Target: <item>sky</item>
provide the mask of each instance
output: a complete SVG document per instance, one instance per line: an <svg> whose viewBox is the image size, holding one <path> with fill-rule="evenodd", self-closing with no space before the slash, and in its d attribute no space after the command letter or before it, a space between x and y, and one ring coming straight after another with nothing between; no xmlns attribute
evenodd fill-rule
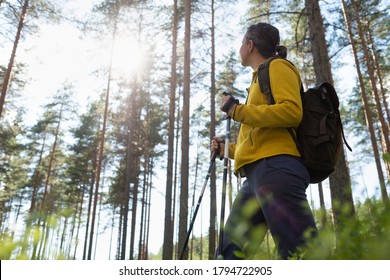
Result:
<svg viewBox="0 0 390 280"><path fill-rule="evenodd" d="M46 103L65 81L73 81L78 93L76 97L80 110L84 110L89 98L94 97L103 89L102 82L92 77L91 72L108 62L108 51L97 54L100 49L97 42L89 38L83 37L79 30L67 22L56 26L44 24L40 26L39 36L28 36L18 50L18 61L25 61L28 65L28 73L30 80L23 92L22 102L28 105L28 124L34 124L40 113L39 107ZM163 239L165 199L165 171L158 171L154 181L156 189L152 196L150 251L156 254L162 245ZM355 198L366 197L366 189L370 197L378 194L378 182L375 175L377 171L372 163L361 163L362 173L354 193ZM207 187L194 228L195 234L199 236L200 232L207 233L208 223L209 188ZM72 9L74 14L82 17L95 1L91 0L72 0L67 2L67 8ZM347 59L345 67L341 68L335 74L343 78L344 82L341 86L342 91L347 91L355 81L355 75L344 75L346 69L351 72L352 59ZM131 55L125 59L142 62L143 55L134 41L132 51L118 44L117 53L121 55ZM106 246L99 246L96 259L107 259L110 235L108 230L107 233L99 237L99 244L106 242ZM319 207L317 185L311 185L308 190L308 198L313 201L315 208ZM198 200L200 189L206 174L207 163L200 172L198 183L198 190L195 196L195 201ZM325 181L324 188L328 209L330 206L330 197L329 188ZM347 157L353 160L354 154L346 151ZM8 57L4 52L0 56L1 62ZM121 59L117 59L118 69L124 70L120 64ZM349 143L354 147L354 140L347 136ZM123 38L123 44L129 45L129 39ZM237 34L240 42L242 34ZM222 166L222 162L215 163ZM191 187L193 182L188 182ZM114 236L114 248L116 242Z"/></svg>

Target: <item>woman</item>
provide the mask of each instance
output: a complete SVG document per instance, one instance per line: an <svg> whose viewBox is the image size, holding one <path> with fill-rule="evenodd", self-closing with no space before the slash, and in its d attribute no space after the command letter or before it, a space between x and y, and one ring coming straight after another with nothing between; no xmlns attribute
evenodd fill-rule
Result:
<svg viewBox="0 0 390 280"><path fill-rule="evenodd" d="M248 96L245 104L241 104L232 96L223 96L221 110L225 112L233 119L241 124L237 142L229 145L229 157L233 159L235 172L247 177L236 198L226 223L222 244L222 258L227 259L247 259L253 257L267 230L271 232L281 258L286 259L299 252L299 248L304 245L307 236L313 236L316 232L316 225L306 197L306 189L310 180L308 172L302 163L296 145L287 128L297 128L302 118L302 106L300 96L301 79L297 69L290 63L284 59L287 55L287 49L283 46L279 46L279 30L273 26L265 23L259 23L249 27L243 39L240 54L242 66L253 68L252 81L248 90ZM270 56L277 56L281 59L274 59L269 66L270 83L275 104L268 105L266 95L261 92L257 79L257 68ZM221 158L224 150L221 137L216 137L212 140L211 147L215 152L221 144Z"/></svg>

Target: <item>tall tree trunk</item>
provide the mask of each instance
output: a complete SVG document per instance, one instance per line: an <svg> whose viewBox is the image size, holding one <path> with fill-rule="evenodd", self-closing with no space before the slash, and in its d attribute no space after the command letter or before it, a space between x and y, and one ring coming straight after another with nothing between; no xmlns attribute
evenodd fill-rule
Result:
<svg viewBox="0 0 390 280"><path fill-rule="evenodd" d="M122 200L124 210L123 217L122 241L121 246L121 259L125 261L126 255L127 236L128 214L129 210L130 190L131 179L133 174L132 169L135 166L132 166L133 157L132 156L132 151L134 128L135 106L136 92L132 92L130 97L129 104L129 115L128 132L126 152L125 175L124 189L123 202ZM136 198L133 197L133 210L137 208ZM137 195L137 187L134 182L133 188L134 194ZM130 260L133 257L131 249ZM134 211L133 214L134 217Z"/></svg>
<svg viewBox="0 0 390 280"><path fill-rule="evenodd" d="M68 217L64 217L64 224L61 236L60 247L59 249L60 253L64 253L64 247L66 236L68 221Z"/></svg>
<svg viewBox="0 0 390 280"><path fill-rule="evenodd" d="M144 170L143 175L142 193L141 204L141 210L140 227L139 231L138 250L138 260L140 260L144 259L144 250L143 246L144 242L144 236L145 210L145 206L146 192L148 181L148 177L149 173L147 172L148 166L148 161L149 159L148 152L146 152L143 167Z"/></svg>
<svg viewBox="0 0 390 280"><path fill-rule="evenodd" d="M111 65L110 65L108 77L107 89L106 94L102 128L99 143L99 147L97 161L97 166L95 174L96 177L95 182L95 190L93 196L93 205L91 219L91 224L89 242L87 260L91 260L92 255L93 241L94 235L95 221L97 205L99 189L101 171L102 167L103 157L104 144L105 140L106 126L108 112L109 100L110 89L111 77Z"/></svg>
<svg viewBox="0 0 390 280"><path fill-rule="evenodd" d="M111 255L112 249L113 239L115 224L115 209L113 206L112 217L111 230L110 234L110 238L109 253L109 260L111 260Z"/></svg>
<svg viewBox="0 0 390 280"><path fill-rule="evenodd" d="M184 60L184 82L183 105L182 130L182 143L181 147L182 151L181 164L181 182L180 203L179 226L179 240L178 245L180 249L183 248L187 233L188 211L188 191L189 169L189 126L190 96L190 49L191 29L190 25L191 21L190 19L191 13L191 0L185 0L185 25ZM183 259L188 259L188 250L186 250L183 256Z"/></svg>
<svg viewBox="0 0 390 280"><path fill-rule="evenodd" d="M349 17L348 8L345 0L342 0L343 9L343 13L348 31L349 39L351 43L353 53L361 92L362 102L363 103L366 122L369 132L374 155L375 162L378 174L379 181L381 188L382 199L387 206L389 202L386 190L386 185L380 158L379 148L376 139L376 132L374 126L374 122L370 106L369 99L366 91L362 73L358 56L357 44L354 38L354 32L352 29L351 21Z"/></svg>
<svg viewBox="0 0 390 280"><path fill-rule="evenodd" d="M102 165L103 158L103 154L105 139L106 127L110 95L110 89L112 76L113 56L114 48L116 39L117 25L118 21L119 7L116 6L116 9L114 13L115 16L114 19L112 35L112 41L110 53L110 59L108 71L107 83L107 87L105 99L105 104L104 108L103 121L101 133L99 141L99 145L97 161L97 166L95 174L96 175L95 184L94 202L93 205L92 216L89 245L88 250L88 260L91 260L94 232L96 211L97 205L98 195L100 180Z"/></svg>
<svg viewBox="0 0 390 280"><path fill-rule="evenodd" d="M174 231L175 233L175 229L176 209L177 197L178 173L178 169L179 161L178 163L179 147L179 143L180 121L181 117L180 110L180 100L181 92L179 89L179 94L176 118L176 123L175 148L174 171L173 192L173 196L172 201L173 199L172 212L172 230L173 236L175 236ZM176 245L176 250L174 247L174 252L175 254L174 259L177 259L178 252L177 247L177 243Z"/></svg>
<svg viewBox="0 0 390 280"><path fill-rule="evenodd" d="M381 98L381 102L383 105L383 111L384 109L386 115L385 122L385 123L389 124L390 122L390 110L388 102L387 103L386 91L385 89L380 66L378 61L378 57L375 43L372 32L371 27L368 25L367 27L368 37L370 45L371 53L374 65L374 69L378 78L379 88L380 86ZM386 205L389 206L388 198L385 184L384 186L381 185L381 189L382 197L387 197L387 198L384 199ZM387 177L389 181L390 179L390 162L385 160L384 163L386 167ZM390 152L388 149L387 153L390 157Z"/></svg>
<svg viewBox="0 0 390 280"><path fill-rule="evenodd" d="M123 206L122 204L118 207L120 208L119 213L118 229L117 242L116 259L121 259L121 242L123 222Z"/></svg>
<svg viewBox="0 0 390 280"><path fill-rule="evenodd" d="M358 31L359 36L361 43L370 81L371 83L372 91L379 120L381 125L380 127L382 142L382 149L384 154L389 153L390 151L389 125L385 120L379 95L376 83L376 79L375 77L373 64L372 57L369 52L366 40L364 33L364 28L361 22L360 17L358 10L358 7L355 0L351 0L352 5L356 20Z"/></svg>
<svg viewBox="0 0 390 280"><path fill-rule="evenodd" d="M46 177L42 199L40 206L40 211L41 215L44 207L45 201L45 200L48 190L49 182L51 177L51 173L55 156L55 151L57 147L57 144L59 132L61 121L63 108L63 104L62 103L60 110L59 117L55 133L54 138L55 136L54 141L51 152L50 157L47 175Z"/></svg>
<svg viewBox="0 0 390 280"><path fill-rule="evenodd" d="M215 27L215 1L213 0L211 2L211 79L210 102L210 142L215 136L215 118L216 120L215 103L216 89L215 82L216 78L215 77ZM210 180L210 213L209 236L209 252L208 259L214 259L214 253L216 246L216 217L217 213L216 206L216 170L215 164L211 171Z"/></svg>
<svg viewBox="0 0 390 280"><path fill-rule="evenodd" d="M324 227L327 223L327 216L325 204L324 196L323 192L322 183L321 181L319 184L318 182L319 196L320 201L321 217L322 227Z"/></svg>
<svg viewBox="0 0 390 280"><path fill-rule="evenodd" d="M325 36L325 31L321 14L318 0L305 0L305 6L308 19L309 31L311 43L311 50L313 57L313 63L316 76L316 83L318 84L325 81L333 83L333 81ZM335 220L336 232L340 229L343 218L353 216L355 213L353 201L351 183L348 166L347 165L344 150L342 146L335 168L329 179L333 212ZM344 212L343 207L340 207L340 204L347 207L348 211L347 213Z"/></svg>
<svg viewBox="0 0 390 280"><path fill-rule="evenodd" d="M177 0L174 0L173 13L172 38L172 52L171 75L170 93L169 114L168 143L167 168L166 183L165 206L164 233L163 254L162 256L163 260L169 260L173 258L173 228L172 205L172 195L173 173L174 139L175 113L175 104L176 82L177 78L176 74L177 54L177 40L178 18L178 13Z"/></svg>
<svg viewBox="0 0 390 280"><path fill-rule="evenodd" d="M97 212L97 223L96 228L98 231L100 223L101 219L102 207L103 203L103 199L102 194L99 198L99 208ZM94 251L93 259L95 259L97 247L98 245L98 239L99 235L98 234L95 236ZM103 193L104 180L105 174L103 170L103 177L102 184L100 184L100 193ZM104 167L103 169L105 169Z"/></svg>
<svg viewBox="0 0 390 280"><path fill-rule="evenodd" d="M381 68L379 64L378 55L377 53L375 41L372 32L371 26L369 24L367 27L368 38L370 46L372 59L374 64L373 65L378 78L379 87L380 87L381 96L381 100L383 104L384 112L385 110L387 121L385 118L385 123L390 123L390 110L389 105L386 99L386 91L384 85Z"/></svg>
<svg viewBox="0 0 390 280"><path fill-rule="evenodd" d="M142 216L141 221L142 223L140 233L140 243L139 247L141 248L140 251L139 255L142 257L138 258L142 260L147 260L148 258L148 246L147 242L148 220L148 205L149 191L151 187L152 182L153 170L153 159L151 156L147 156L147 162L145 165L144 173L145 171L146 176L145 176L143 193L142 204Z"/></svg>
<svg viewBox="0 0 390 280"><path fill-rule="evenodd" d="M17 30L10 59L5 73L1 90L0 97L0 119L1 117L5 100L5 97L8 90L11 79L12 69L13 67L17 49L21 35L22 30L24 26L25 18L29 4L29 0L25 0L23 4L22 10L19 18L19 22Z"/></svg>
<svg viewBox="0 0 390 280"><path fill-rule="evenodd" d="M92 176L93 175L92 179L89 185L89 195L87 213L87 217L85 233L84 241L83 254L83 260L86 260L87 256L88 246L88 237L90 224L92 207L93 197L93 191L95 183L96 176L93 172ZM96 156L93 160L93 169L96 173L97 160Z"/></svg>
<svg viewBox="0 0 390 280"><path fill-rule="evenodd" d="M76 258L76 254L78 246L79 241L79 234L82 221L81 217L82 217L84 201L85 189L85 184L83 184L81 196L81 199L78 212L77 215L77 227L75 241L76 243L74 247L73 257L74 261ZM75 215L76 217L76 212Z"/></svg>
<svg viewBox="0 0 390 280"><path fill-rule="evenodd" d="M146 255L146 259L148 259L149 253L149 249L148 251L149 245L150 227L151 199L152 190L153 182L153 172L154 164L153 159L151 159L150 170L150 180L148 188L147 205L147 215L145 235L145 246L146 250L145 255Z"/></svg>
<svg viewBox="0 0 390 280"><path fill-rule="evenodd" d="M191 207L190 219L192 220L194 215L195 207L195 203L196 189L198 176L199 164L199 146L197 149L197 154L195 166L195 174L193 188L192 200ZM194 245L193 247L194 241L194 231L192 231L191 240L191 246L189 255L189 259L193 260L193 253ZM199 130L198 132L198 144L199 142Z"/></svg>
<svg viewBox="0 0 390 280"><path fill-rule="evenodd" d="M43 154L45 146L46 138L47 134L45 132L44 136L43 141L39 155L39 158L37 166L35 170L35 176L33 187L33 191L31 199L30 209L29 211L31 215L34 212L36 200L36 196L38 191L39 181L41 174L40 170L42 163Z"/></svg>
<svg viewBox="0 0 390 280"><path fill-rule="evenodd" d="M44 225L46 222L46 212L44 208L45 206L45 202L48 191L49 182L51 178L51 173L53 166L57 144L59 132L61 121L63 108L63 104L62 103L60 110L58 121L54 137L54 141L50 155L49 164L47 173L45 181L44 189L41 202L40 204L38 221L36 226L37 230L39 229L40 225L42 219L44 219ZM37 254L37 249L38 243L35 243L34 246L32 256L31 258L34 259L37 257L36 252ZM44 242L45 235L43 233L40 237L41 242Z"/></svg>
<svg viewBox="0 0 390 280"><path fill-rule="evenodd" d="M130 241L130 260L134 260L134 253L135 235L137 218L138 196L139 190L138 192L139 185L140 163L140 156L136 154L132 160L133 164L133 169L132 176L134 179L134 184L132 202L132 219ZM132 110L133 114L130 115L133 123L133 127L131 129L131 133L138 133L132 137L137 137L135 140L136 143L141 143L140 134L135 128L140 126L139 121L141 117L141 109L143 106L139 91L140 89L137 88L137 84L134 82L133 94L135 94L133 104ZM135 144L133 148L136 152L139 147Z"/></svg>

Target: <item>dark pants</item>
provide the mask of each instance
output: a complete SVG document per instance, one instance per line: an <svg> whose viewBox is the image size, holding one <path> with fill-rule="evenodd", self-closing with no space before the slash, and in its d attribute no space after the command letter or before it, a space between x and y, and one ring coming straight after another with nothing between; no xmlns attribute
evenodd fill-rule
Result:
<svg viewBox="0 0 390 280"><path fill-rule="evenodd" d="M225 226L223 240L222 255L224 259L250 259L255 253L269 228L281 258L286 259L296 252L300 246L304 245L308 231L310 236L316 235L316 225L308 203L305 191L309 183L309 174L298 158L286 155L281 155L260 160L244 167L246 179L235 200Z"/></svg>

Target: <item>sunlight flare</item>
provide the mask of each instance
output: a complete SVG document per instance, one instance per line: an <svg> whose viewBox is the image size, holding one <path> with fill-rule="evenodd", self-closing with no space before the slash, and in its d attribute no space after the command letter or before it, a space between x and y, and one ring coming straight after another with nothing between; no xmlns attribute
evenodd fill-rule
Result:
<svg viewBox="0 0 390 280"><path fill-rule="evenodd" d="M117 75L125 77L129 77L136 74L141 71L144 63L145 58L145 54L140 43L136 38L127 36L119 36L115 41L114 45L113 56L113 70Z"/></svg>

